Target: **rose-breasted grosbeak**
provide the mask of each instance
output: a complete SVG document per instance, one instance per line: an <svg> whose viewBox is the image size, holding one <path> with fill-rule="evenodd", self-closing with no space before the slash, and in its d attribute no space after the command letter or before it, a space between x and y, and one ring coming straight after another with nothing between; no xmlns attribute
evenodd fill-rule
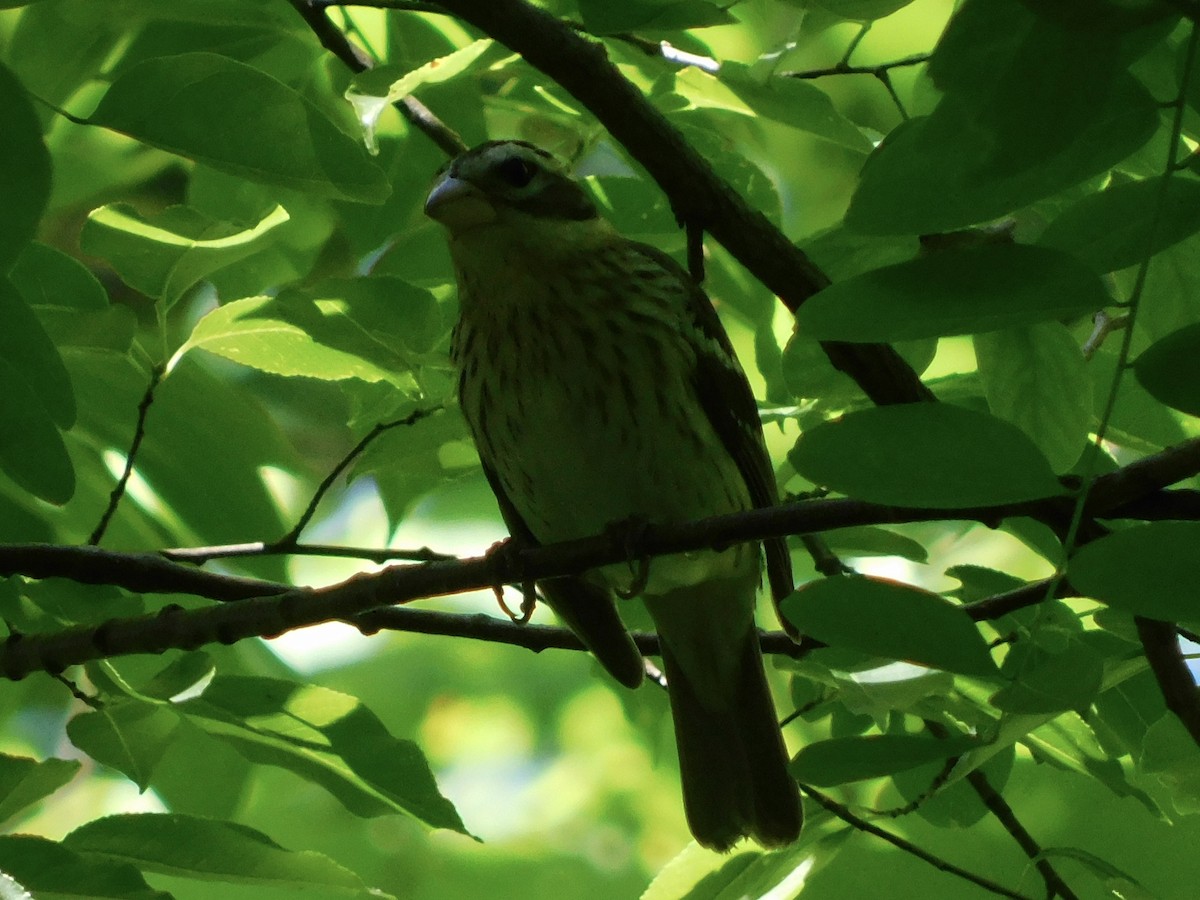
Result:
<svg viewBox="0 0 1200 900"><path fill-rule="evenodd" d="M439 176L424 210L446 228L458 283L460 314L452 345L462 407L505 521L516 539L541 543L588 537L617 522L677 523L774 504L777 492L751 390L708 298L673 260L653 247L625 240L599 215L589 196L548 153L521 141L488 142L454 159ZM761 566L759 547L746 543L721 552L705 551L653 559L641 591L660 638L676 734L686 814L699 843L723 851L745 835L774 847L797 839L802 813L766 680L753 617ZM547 581L540 586L550 605L618 681L633 688L643 679L643 662L617 613L614 594L633 582L628 566L611 566L580 577ZM783 540L765 542L769 581L777 597L792 589L789 555Z"/></svg>

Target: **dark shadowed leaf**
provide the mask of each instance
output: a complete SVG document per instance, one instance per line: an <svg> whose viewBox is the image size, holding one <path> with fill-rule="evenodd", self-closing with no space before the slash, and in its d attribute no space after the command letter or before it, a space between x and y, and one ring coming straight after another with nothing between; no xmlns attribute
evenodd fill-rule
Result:
<svg viewBox="0 0 1200 900"><path fill-rule="evenodd" d="M6 821L19 812L49 796L71 780L78 772L81 766L79 761L51 758L42 761L0 753L0 822Z"/></svg>
<svg viewBox="0 0 1200 900"><path fill-rule="evenodd" d="M1080 346L1066 327L1055 321L975 335L974 344L979 373L990 410L993 414L1019 427L1043 453L1056 472L1067 472L1078 461L1087 441L1092 415L1092 383Z"/></svg>
<svg viewBox="0 0 1200 900"><path fill-rule="evenodd" d="M306 98L274 78L247 65L213 53L196 52L145 60L125 70L104 96L89 120L160 148L234 174L329 197L372 203L385 199L389 189L382 172L369 159L362 145L345 133Z"/></svg>
<svg viewBox="0 0 1200 900"><path fill-rule="evenodd" d="M311 684L305 685L269 678L217 676L201 697L179 705L193 724L214 737L224 741L252 762L285 768L325 788L356 815L367 817L403 812L433 827L465 831L454 807L440 793L423 754L415 743L394 738L371 711L354 697Z"/></svg>
<svg viewBox="0 0 1200 900"><path fill-rule="evenodd" d="M135 865L144 871L202 880L255 885L264 888L288 888L300 892L316 892L332 900L367 900L372 897L387 898L391 896L369 888L357 875L318 852L286 850L261 832L233 822L216 821L177 814L113 815L87 823L69 834L63 842L70 849L90 857Z"/></svg>
<svg viewBox="0 0 1200 900"><path fill-rule="evenodd" d="M125 699L108 704L101 709L79 714L68 723L67 732L73 743L96 760L122 772L143 790L148 787L155 767L174 738L180 717L170 706Z"/></svg>
<svg viewBox="0 0 1200 900"><path fill-rule="evenodd" d="M1200 597L1195 588L1200 576L1200 522L1150 522L1120 531L1083 546L1070 561L1068 577L1073 587L1085 595L1136 614L1171 621L1200 622Z"/></svg>
<svg viewBox="0 0 1200 900"><path fill-rule="evenodd" d="M809 336L819 339L861 342L891 341L986 332L1090 314L1112 303L1112 299L1096 273L1064 253L1034 246L1003 244L939 252L867 272L829 286L806 302L797 313L798 326Z"/></svg>
<svg viewBox="0 0 1200 900"><path fill-rule="evenodd" d="M75 422L76 410L73 386L58 350L52 342L36 316L8 278L0 277L0 322L4 323L0 331L0 357L20 374L45 410L59 428L68 428Z"/></svg>
<svg viewBox="0 0 1200 900"><path fill-rule="evenodd" d="M75 852L59 843L30 835L0 836L0 870L13 878L40 900L94 900L98 898L112 898L116 900L172 900L172 896L147 885L139 871L130 865Z"/></svg>
<svg viewBox="0 0 1200 900"><path fill-rule="evenodd" d="M1156 399L1168 406L1194 416L1200 416L1200 324L1191 324L1166 336L1141 353L1134 364L1134 370L1141 385Z"/></svg>
<svg viewBox="0 0 1200 900"><path fill-rule="evenodd" d="M1133 265L1149 255L1154 255L1200 231L1200 181L1177 175L1166 181L1161 177L1116 184L1101 192L1087 195L1066 209L1049 224L1039 240L1040 244L1069 252L1100 273L1107 273Z"/></svg>
<svg viewBox="0 0 1200 900"><path fill-rule="evenodd" d="M810 582L783 601L782 609L787 618L804 633L838 648L853 649L863 653L917 663L957 673L985 677L997 677L998 671L976 626L962 609L935 594L894 581L860 576L841 576Z"/></svg>
<svg viewBox="0 0 1200 900"><path fill-rule="evenodd" d="M3 212L0 216L0 274L6 272L34 235L36 227L48 200L51 169L50 157L42 138L41 128L30 101L21 83L10 69L0 63L0 108L3 112L4 122L0 132L0 196L3 200Z"/></svg>
<svg viewBox="0 0 1200 900"><path fill-rule="evenodd" d="M1019 501L1058 494L1062 491L1046 459L1017 427L986 414L946 404L912 404L859 410L806 431L788 456L799 473L812 482L863 500L899 505L958 508Z"/></svg>
<svg viewBox="0 0 1200 900"><path fill-rule="evenodd" d="M978 744L978 740L965 737L941 740L913 735L883 734L828 739L804 746L789 767L799 781L820 786L831 786L889 775L935 761L962 754Z"/></svg>

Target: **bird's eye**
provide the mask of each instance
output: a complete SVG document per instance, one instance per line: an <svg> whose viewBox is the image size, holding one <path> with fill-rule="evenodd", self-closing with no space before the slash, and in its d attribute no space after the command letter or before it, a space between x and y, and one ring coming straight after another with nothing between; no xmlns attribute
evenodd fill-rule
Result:
<svg viewBox="0 0 1200 900"><path fill-rule="evenodd" d="M527 160L520 157L510 157L497 164L495 170L504 181L513 187L522 188L528 185L534 177L537 171L535 166Z"/></svg>

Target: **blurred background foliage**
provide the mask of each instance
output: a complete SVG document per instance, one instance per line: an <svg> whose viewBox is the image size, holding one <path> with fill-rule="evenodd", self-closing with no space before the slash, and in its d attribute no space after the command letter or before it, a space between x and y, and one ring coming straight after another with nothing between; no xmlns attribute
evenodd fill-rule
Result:
<svg viewBox="0 0 1200 900"><path fill-rule="evenodd" d="M311 543L477 554L505 535L454 402L446 352L456 308L443 236L421 213L426 191L446 155L387 102L411 92L470 145L501 136L531 140L571 161L621 232L683 256L684 239L667 200L588 112L552 80L433 3L329 7L329 20L377 65L357 76L324 48L287 0L0 0L0 317L0 417L0 541L87 544L126 463L147 389L161 369L130 482L100 545L127 551L276 540L294 525L322 480L375 425L434 408L438 413L377 437L326 494L302 537ZM869 404L816 346L821 327L894 342L944 400L1013 426L985 455L1036 460L995 469L978 502L998 502L1015 481L1108 470L1194 436L1197 286L1194 156L1200 81L1191 71L1186 3L1012 0L552 0L542 6L603 42L612 61L733 186L837 281L848 320L814 305L807 330L714 241L707 248L707 286L755 383L783 487L923 505L919 477L884 456L882 473L867 465L896 435L869 421L858 443L796 444L800 432ZM770 855L748 847L725 859L688 846L664 693L616 689L586 655L327 625L264 641L110 660L5 684L0 693L0 868L39 897L147 897L559 897L970 897L995 895L812 807L802 844ZM1024 897L1047 893L1035 863L1050 861L1080 897L1191 897L1200 878L1197 750L1165 705L1136 641L1131 614L1161 612L1098 594L1024 609L982 626L1004 680L896 663L853 643L774 665L791 747L848 739L797 763L800 776L905 839ZM1063 561L1059 538L1028 518L991 528L956 520L830 532L829 546L855 568L970 602L1055 573ZM0 584L0 609L11 632L35 633L203 601L16 576ZM933 303L976 302L956 328L914 307L905 333L872 273L921 258L930 236L1001 219L1003 228L974 234L916 275ZM212 564L220 571L299 584L332 584L371 564L313 554L246 554ZM951 773L941 752L904 764L872 739L917 736L930 718L976 740ZM964 778L977 769L1002 794L1041 850L1034 860ZM1097 306L1119 319L1132 297L1142 305L1129 346L1118 331L1084 357ZM500 615L490 591L422 603L429 608ZM1186 578L1195 532L1159 540ZM1159 356L1145 356L1106 412L1112 375L1153 343ZM1157 190L1177 144L1184 160L1169 192ZM794 553L800 582L818 578L808 555ZM1101 427L1104 452L1083 452Z"/></svg>

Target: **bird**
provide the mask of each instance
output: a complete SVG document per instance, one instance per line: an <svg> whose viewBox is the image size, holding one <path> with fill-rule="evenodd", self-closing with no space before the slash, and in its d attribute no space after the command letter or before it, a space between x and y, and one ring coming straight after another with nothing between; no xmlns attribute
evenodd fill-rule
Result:
<svg viewBox="0 0 1200 900"><path fill-rule="evenodd" d="M551 153L525 141L487 141L459 155L439 170L424 211L444 228L457 284L459 317L450 339L459 403L505 523L515 541L531 546L593 536L622 524L663 525L769 506L779 497L751 387L709 298L684 269L660 249L622 237L600 214L590 194ZM643 681L645 663L619 615L618 600L635 592L642 597L658 634L676 739L685 815L696 843L722 853L747 836L768 849L793 843L801 833L802 809L765 673L754 616L764 554L769 584L777 599L793 590L790 557L783 538L655 558L644 568L622 563L538 585L547 603L616 681L632 689Z"/></svg>

